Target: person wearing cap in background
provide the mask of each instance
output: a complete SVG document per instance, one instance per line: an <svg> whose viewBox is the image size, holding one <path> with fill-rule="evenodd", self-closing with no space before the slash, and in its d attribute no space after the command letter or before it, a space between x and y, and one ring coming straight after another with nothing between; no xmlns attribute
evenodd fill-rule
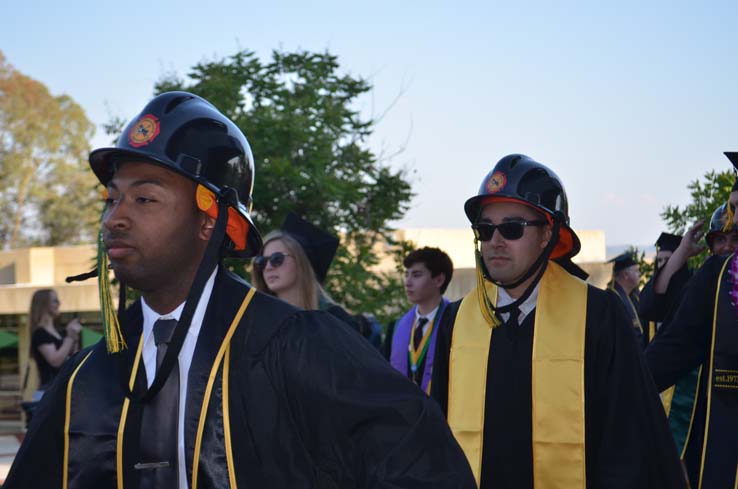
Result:
<svg viewBox="0 0 738 489"><path fill-rule="evenodd" d="M169 92L156 96L121 134L116 147L94 150L89 157L92 169L108 192L99 241L98 269L106 338L76 355L64 367L45 396L5 481L5 488L167 488L228 487L281 488L310 487L472 488L474 483L468 464L435 403L399 374L363 340L328 313L298 309L254 289L220 264L223 256L250 257L261 248L262 240L250 217L254 164L248 142L239 129L206 100L186 92ZM108 262L121 284L119 315L114 314L108 280ZM124 301L127 286L140 291L142 297L126 310Z"/></svg>
<svg viewBox="0 0 738 489"><path fill-rule="evenodd" d="M453 264L449 256L438 248L425 247L411 251L403 260L405 270L405 290L409 301L415 305L403 317L398 320L392 331L388 335L391 339L390 362L399 371L407 376L425 392L430 393L430 383L439 321L449 301L442 296L453 276Z"/></svg>
<svg viewBox="0 0 738 489"><path fill-rule="evenodd" d="M645 326L644 331L647 335L647 342L651 341L667 327L670 320L682 299L687 284L692 275L692 271L688 265L689 258L700 253L704 248L699 241L703 224L701 220L691 227L684 236L662 232L656 243L657 251L655 259L654 273L641 291L639 312L641 324ZM696 372L686 376L670 388L661 393L662 401L677 448L681 452L689 422L696 384Z"/></svg>
<svg viewBox="0 0 738 489"><path fill-rule="evenodd" d="M252 278L257 290L274 296L296 307L308 310L325 310L358 331L358 321L332 300L322 286L339 245L339 239L293 213L289 212L280 230L269 233L264 239L264 244L260 254L253 259L254 272Z"/></svg>
<svg viewBox="0 0 738 489"><path fill-rule="evenodd" d="M729 255L712 254L693 276L673 317L646 350L647 361L658 389L666 390L695 368L701 366L696 398L687 437L682 456L692 488L719 489L736 487L738 468L738 376L738 309L738 257L733 253ZM726 209L727 219L734 226L738 225L735 209L738 204L738 177L733 186ZM738 169L738 153L725 153L735 168ZM696 235L692 246L699 246Z"/></svg>
<svg viewBox="0 0 738 489"><path fill-rule="evenodd" d="M633 332L636 338L637 343L643 348L647 345L646 336L639 318L639 292L638 287L640 279L640 269L631 252L625 252L608 261L608 263L613 263L612 276L611 281L608 283L607 288L614 291L620 299L623 304L631 322Z"/></svg>
<svg viewBox="0 0 738 489"><path fill-rule="evenodd" d="M713 212L711 217L708 231L705 238L709 251L711 255L728 255L734 253L738 248L738 227L734 226L732 222L728 217L728 203L724 203Z"/></svg>
<svg viewBox="0 0 738 489"><path fill-rule="evenodd" d="M703 247L690 248L684 253L677 253L669 267L665 268L682 241L682 236L669 233L662 232L656 242L656 254L654 262L654 272L640 292L639 311L640 322L644 329L646 343L652 341L669 311L673 311L678 304L684 287L693 274L687 265L688 258L701 252ZM699 224L691 228L687 233L698 233L703 224ZM684 245L694 242L694 238L690 234ZM653 287L658 281L659 287Z"/></svg>
<svg viewBox="0 0 738 489"><path fill-rule="evenodd" d="M678 242L671 238L676 245L675 251L669 262L658 267L659 293L654 294L654 302L664 315L658 331L666 330L683 297L688 279L692 277L692 272L687 266L689 258L700 253L704 248L699 239L702 222L698 222L684 235L683 246L681 236ZM671 387L662 392L662 399L678 450L682 452L692 416L700 372L699 366L682 377ZM727 203L723 203L712 213L708 231L705 235L705 242L710 255L728 255L738 250L738 231L727 218ZM654 283L656 277L654 275L641 293L641 308L642 312L646 301L645 296L648 285ZM673 274L672 279L667 278Z"/></svg>
<svg viewBox="0 0 738 489"><path fill-rule="evenodd" d="M562 183L552 170L527 156L516 154L503 157L483 180L478 194L465 202L465 211L474 231L477 278L477 287L459 302L449 304L440 323L431 389L469 460L480 489L504 487L527 489L546 487L576 488L682 488L686 486L661 404L638 347L632 339L631 323L616 295L587 284L564 268L580 250L580 242L569 223L568 202Z"/></svg>

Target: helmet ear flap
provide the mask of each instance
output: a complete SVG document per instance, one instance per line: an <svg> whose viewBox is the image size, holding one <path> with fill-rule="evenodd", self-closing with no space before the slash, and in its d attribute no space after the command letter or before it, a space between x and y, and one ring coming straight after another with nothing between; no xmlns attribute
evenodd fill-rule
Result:
<svg viewBox="0 0 738 489"><path fill-rule="evenodd" d="M230 238L229 251L242 251L246 249L250 227L248 221L230 205L228 207L228 219L226 227L226 235ZM215 192L198 183L196 190L196 202L199 209L214 219L217 219L218 213L218 206ZM229 204L233 201L238 199L236 191L229 187L224 187L219 198L224 199Z"/></svg>

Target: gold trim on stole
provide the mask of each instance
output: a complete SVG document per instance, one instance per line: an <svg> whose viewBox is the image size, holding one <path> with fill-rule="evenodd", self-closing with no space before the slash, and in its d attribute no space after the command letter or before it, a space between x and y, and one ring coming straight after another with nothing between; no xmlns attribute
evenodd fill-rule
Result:
<svg viewBox="0 0 738 489"><path fill-rule="evenodd" d="M723 275L729 263L730 263L734 255L730 255L725 261L721 269L718 279L714 304L712 332L712 340L710 354L710 359L707 384L707 406L705 424L704 429L702 450L698 481L698 489L702 489L702 483L707 443L708 439L710 420L712 384L714 356L714 351L716 339L716 333L718 306Z"/></svg>
<svg viewBox="0 0 738 489"><path fill-rule="evenodd" d="M63 471L62 488L67 489L68 483L68 472L69 450L69 430L71 419L71 399L74 380L78 372L92 353L92 351L90 351L75 369L70 378L67 385L66 399L65 420L63 438L64 442L63 457Z"/></svg>
<svg viewBox="0 0 738 489"><path fill-rule="evenodd" d="M257 289L251 288L246 295L226 334L211 370L202 407L196 436L195 451L193 463L193 480L192 489L197 489L197 477L199 458L206 413L215 379L221 362L224 358L227 363L230 355L230 340ZM224 367L223 382L223 407L225 444L230 486L236 488L234 463L231 442L228 404L228 367L226 363ZM117 488L123 489L123 436L130 402L129 398L125 396L120 416L116 444ZM64 434L64 460L63 489L67 488L68 457L70 413L72 386L77 373L92 352L92 350L82 361L71 376L67 387L66 414ZM129 389L133 388L141 357L143 342L143 336L141 336L138 346L129 380Z"/></svg>
<svg viewBox="0 0 738 489"><path fill-rule="evenodd" d="M117 435L116 446L117 489L124 489L123 480L123 440L125 427L130 400L127 395L123 402ZM131 372L129 379L129 390L133 389L142 354L143 338L143 332L140 337Z"/></svg>
<svg viewBox="0 0 738 489"><path fill-rule="evenodd" d="M256 291L256 288L251 288L246 295L228 330L217 354L211 369L202 404L200 414L196 436L192 472L192 489L197 489L197 483L201 446L206 416L215 379L221 363L230 344L230 341L241 319ZM227 463L229 467L229 480L230 478L230 469L233 465L232 454L229 450L225 450L227 459L231 456L231 460ZM227 409L224 402L223 410Z"/></svg>
<svg viewBox="0 0 738 489"><path fill-rule="evenodd" d="M237 489L231 439L230 424L229 401L229 373L230 351L230 343L225 352L222 380L222 397L223 417L224 439L230 487L233 489Z"/></svg>
<svg viewBox="0 0 738 489"><path fill-rule="evenodd" d="M675 390L675 386L673 385L668 388L661 393L661 401L668 419L670 412L670 408L672 403Z"/></svg>
<svg viewBox="0 0 738 489"><path fill-rule="evenodd" d="M586 317L587 284L571 275L554 262L549 262L541 281L535 318L532 358L532 430L534 483L537 489L554 488L584 488L586 483L584 396L584 348ZM467 456L478 486L481 476L487 368L492 329L484 319L478 305L477 293L475 289L463 299L454 325L449 364L448 421L454 435ZM485 281L488 296L496 303L498 287Z"/></svg>

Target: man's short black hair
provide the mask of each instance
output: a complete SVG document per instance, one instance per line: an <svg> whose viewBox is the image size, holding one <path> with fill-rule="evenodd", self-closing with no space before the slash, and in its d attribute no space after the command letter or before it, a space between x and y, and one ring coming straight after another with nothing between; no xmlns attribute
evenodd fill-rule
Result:
<svg viewBox="0 0 738 489"><path fill-rule="evenodd" d="M437 277L440 273L444 273L445 279L440 289L440 293L443 294L452 278L453 272L453 264L449 256L443 251L438 248L432 247L424 247L413 251L406 256L403 261L403 265L408 268L417 263L423 263L430 272L432 277Z"/></svg>

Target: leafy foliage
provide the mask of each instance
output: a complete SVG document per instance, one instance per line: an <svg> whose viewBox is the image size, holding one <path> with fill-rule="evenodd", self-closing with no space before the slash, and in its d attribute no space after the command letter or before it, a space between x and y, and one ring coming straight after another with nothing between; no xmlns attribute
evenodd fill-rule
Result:
<svg viewBox="0 0 738 489"><path fill-rule="evenodd" d="M89 150L88 142L94 131L94 127L78 104L66 95L52 96L43 84L21 73L5 61L4 56L0 52L0 237L6 249L30 245L57 245L94 241L99 213L95 179L87 167L86 161Z"/></svg>
<svg viewBox="0 0 738 489"><path fill-rule="evenodd" d="M695 180L689 183L687 187L690 192L691 202L683 207L667 205L660 215L667 225L670 232L677 234L683 234L688 227L702 219L705 223L703 230L707 232L712 213L720 206L728 201L735 178L734 173L729 170L718 172L713 170L707 172L701 180ZM709 251L706 250L690 259L690 265L696 267L703 263Z"/></svg>
<svg viewBox="0 0 738 489"><path fill-rule="evenodd" d="M174 90L185 90L204 97L235 122L248 137L256 159L256 175L253 216L260 230L265 232L279 227L289 211L294 211L322 228L341 235L341 245L325 284L331 296L354 312L372 312L383 321L399 313L406 305L401 272L382 273L377 271L381 253L399 257L404 251L403 244L392 241L390 222L401 218L407 210L412 193L403 171L392 169L367 148L366 141L372 132L375 120L364 120L355 106L358 99L372 88L366 80L339 73L338 58L328 53L295 52L289 53L274 51L269 61L262 61L249 51L241 51L227 58L195 64L185 80L173 75L161 79L155 86L156 93Z"/></svg>

